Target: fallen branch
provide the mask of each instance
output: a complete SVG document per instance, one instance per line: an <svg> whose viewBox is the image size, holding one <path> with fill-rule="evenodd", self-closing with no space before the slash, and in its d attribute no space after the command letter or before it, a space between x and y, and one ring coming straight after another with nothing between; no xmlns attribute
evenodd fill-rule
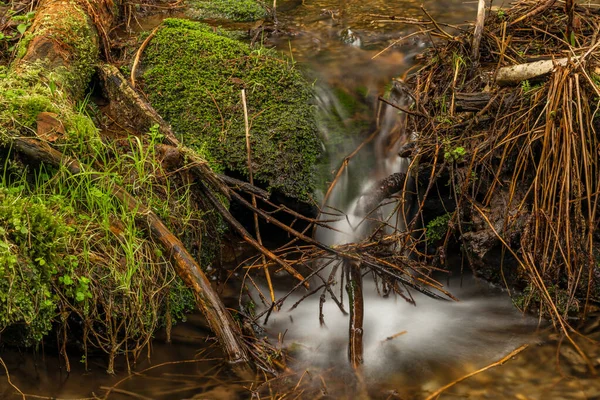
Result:
<svg viewBox="0 0 600 400"><path fill-rule="evenodd" d="M544 11L553 5L556 1L557 0L547 0L547 1L539 6L528 13L518 18L510 23L510 27L511 26L518 23L519 22L543 12Z"/></svg>
<svg viewBox="0 0 600 400"><path fill-rule="evenodd" d="M397 172L381 180L374 185L373 188L361 197L358 204L359 209L362 215L366 215L370 213L379 206L380 203L385 199L402 190L406 180L406 174L401 172Z"/></svg>
<svg viewBox="0 0 600 400"><path fill-rule="evenodd" d="M117 68L110 64L99 64L96 69L101 83L101 88L104 96L110 100L109 105L111 114L119 119L119 122L127 125L138 131L148 131L152 125L158 124L160 130L167 138L171 142L177 140L168 123L162 119L152 106L143 99L130 85L130 84Z"/></svg>
<svg viewBox="0 0 600 400"><path fill-rule="evenodd" d="M23 400L26 400L26 396L11 380L9 372L7 367L3 359L1 357L0 359L0 363L3 367L5 371L7 379L7 381L12 388L20 394Z"/></svg>
<svg viewBox="0 0 600 400"><path fill-rule="evenodd" d="M267 199L271 196L267 191L262 189L247 182L234 178L230 177L226 175L218 174L217 177L225 183L236 189L259 197L262 199Z"/></svg>
<svg viewBox="0 0 600 400"><path fill-rule="evenodd" d="M230 213L203 182L199 181L197 183L208 199L213 205L219 213L231 227L241 235L243 239L251 245L257 250L271 260L282 267L288 273L303 283L305 287L309 288L309 285L305 278L289 264L264 247L250 235L247 231ZM230 192L237 200L242 199L244 204L249 208L254 210L260 215L264 217L261 213L258 208L254 207L239 195L234 192ZM291 229L284 224L279 223L289 229Z"/></svg>
<svg viewBox="0 0 600 400"><path fill-rule="evenodd" d="M131 71L130 78L131 85L134 89L135 87L135 76L137 68L141 55L146 47L150 41L155 35L161 25L156 26L154 29L144 41L141 45L136 54Z"/></svg>

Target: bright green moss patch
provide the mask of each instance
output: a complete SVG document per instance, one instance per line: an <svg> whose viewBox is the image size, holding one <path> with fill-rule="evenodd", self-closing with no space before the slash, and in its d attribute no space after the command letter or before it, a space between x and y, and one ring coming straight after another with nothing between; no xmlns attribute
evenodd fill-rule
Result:
<svg viewBox="0 0 600 400"><path fill-rule="evenodd" d="M213 33L211 28L201 24L184 20L168 19L147 48L143 62L145 90L154 106L163 117L170 122L184 144L202 151L215 166L247 175L247 159L243 109L240 91L245 88L251 126L251 141L254 175L255 179L292 197L306 199L314 188L314 166L320 153L320 148L314 116L311 89L291 62L266 49L252 50L245 44Z"/></svg>
<svg viewBox="0 0 600 400"><path fill-rule="evenodd" d="M60 78L55 72L47 72L44 63L35 63L18 73L0 67L0 143L7 141L9 136L23 135L30 136L37 130L37 119L40 112L53 112L63 125L66 135L58 141L67 140L73 137L82 136L90 138L97 135L97 130L92 121L74 111L74 105L58 82Z"/></svg>
<svg viewBox="0 0 600 400"><path fill-rule="evenodd" d="M65 167L30 169L17 162L3 149L4 162L0 166L0 331L4 342L22 345L35 344L50 332L51 328L75 320L87 327L89 335L85 339L77 328L71 332L84 346L92 345L107 352L111 357L128 352L136 353L158 328L183 318L185 313L195 309L194 297L177 276L168 256L138 227L135 214L112 195L111 186L116 183L135 196L143 204L150 206L174 232L185 232L179 236L189 250L206 265L220 246L219 219L191 189L191 184L174 176L168 177L159 161L161 137L157 129L152 129L147 140L131 137L118 145L108 144L85 133L87 116L78 114L76 127L83 127L84 132L72 133L71 139L62 145L61 150L72 157L76 155L84 171L97 170L103 179L95 179L87 173L72 175Z"/></svg>
<svg viewBox="0 0 600 400"><path fill-rule="evenodd" d="M41 340L44 335L50 331L57 309L58 297L52 289L54 277L68 276L72 284L77 285L79 281L79 276L73 276L72 259L66 256L70 230L61 218L55 215L56 207L49 206L35 198L22 196L22 188L17 187L10 190L0 187L0 332L13 325L22 326L21 339L23 344L30 344Z"/></svg>
<svg viewBox="0 0 600 400"><path fill-rule="evenodd" d="M226 19L232 21L244 22L249 21L254 21L266 17L266 10L260 3L254 0L218 0L202 1L194 0L190 2L188 14L195 19Z"/></svg>

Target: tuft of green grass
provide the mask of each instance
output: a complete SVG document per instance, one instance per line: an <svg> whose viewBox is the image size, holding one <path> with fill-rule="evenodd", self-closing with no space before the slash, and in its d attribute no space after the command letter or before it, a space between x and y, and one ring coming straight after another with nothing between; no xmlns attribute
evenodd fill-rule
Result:
<svg viewBox="0 0 600 400"><path fill-rule="evenodd" d="M157 212L174 232L185 232L180 237L206 266L219 247L220 221L198 201L188 182L167 177L160 161L158 147L162 138L156 126L144 138L131 136L115 144L106 144L97 136L74 130L61 146L64 153L77 157L83 168L81 173L73 175L64 167L30 169L6 154L0 177L0 330L4 332L2 339L21 345L35 345L56 325L66 324L70 320L79 320L87 330L86 337L77 337L86 347L92 345L110 354L109 371L116 356L125 353L136 353L160 326L176 322L195 307L193 295L178 277L168 258L137 226L134 214L112 195L112 185L119 184ZM75 119L85 129L89 129L89 117L82 113ZM99 171L93 175L86 171Z"/></svg>

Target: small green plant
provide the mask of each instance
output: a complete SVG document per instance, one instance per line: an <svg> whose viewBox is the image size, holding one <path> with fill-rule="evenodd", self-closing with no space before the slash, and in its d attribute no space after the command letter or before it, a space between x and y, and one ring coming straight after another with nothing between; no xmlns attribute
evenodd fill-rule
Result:
<svg viewBox="0 0 600 400"><path fill-rule="evenodd" d="M463 160L465 155L466 155L466 151L464 147L460 146L456 147L445 150L444 154L444 158L446 161L455 162L459 162Z"/></svg>
<svg viewBox="0 0 600 400"><path fill-rule="evenodd" d="M34 10L23 15L16 15L12 17L12 21L21 22L17 25L16 29L19 34L23 35L30 26L31 26L35 14Z"/></svg>
<svg viewBox="0 0 600 400"><path fill-rule="evenodd" d="M449 221L450 221L453 213L447 213L437 217L429 222L427 225L425 233L428 244L432 244L444 238L447 234Z"/></svg>
<svg viewBox="0 0 600 400"><path fill-rule="evenodd" d="M525 80L521 82L521 87L524 94L528 94L540 88L541 88L542 85L540 84L530 85L532 84L528 81L530 80Z"/></svg>
<svg viewBox="0 0 600 400"><path fill-rule="evenodd" d="M504 10L503 9L499 9L497 12L497 16L500 20L504 20L506 18L506 14Z"/></svg>
<svg viewBox="0 0 600 400"><path fill-rule="evenodd" d="M571 32L569 40L572 47L576 47L576 40L575 33L573 32Z"/></svg>
<svg viewBox="0 0 600 400"><path fill-rule="evenodd" d="M600 89L600 74L599 74L592 72L590 74L591 79L595 86L599 87Z"/></svg>
<svg viewBox="0 0 600 400"><path fill-rule="evenodd" d="M25 34L27 30L31 25L36 12L31 11L23 15L15 15L15 10L11 10L7 13L10 18L13 28L9 28L2 32L0 30L0 45L4 43L5 48L9 51L13 51L18 42ZM14 43L11 46L10 43Z"/></svg>

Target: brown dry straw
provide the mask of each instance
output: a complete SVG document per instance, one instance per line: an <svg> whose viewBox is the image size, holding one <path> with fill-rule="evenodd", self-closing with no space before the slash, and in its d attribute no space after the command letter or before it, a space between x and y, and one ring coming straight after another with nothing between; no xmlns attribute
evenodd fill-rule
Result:
<svg viewBox="0 0 600 400"><path fill-rule="evenodd" d="M526 289L519 304L523 307L534 308L557 323L566 333L571 330L566 317L573 315L585 315L593 303L600 300L600 275L597 265L597 216L600 175L598 167L599 90L600 78L597 67L599 63L600 16L596 10L582 6L574 7L573 34L567 38L563 33L571 21L564 9L549 2L538 8L538 2L521 1L509 9L490 13L485 23L480 45L480 67L471 67L471 33L466 33L445 43L439 44L426 55L426 64L407 81L416 97L416 103L425 107L427 118L408 114L408 129L420 134L413 156L417 161L413 165L427 186L427 190L419 189L421 205L436 192L429 187L448 191L455 206L446 238L452 237L469 250L469 237L484 235L515 258L515 271L510 278L498 271L511 285ZM529 62L550 59L550 69L533 76L525 75L498 87L494 78L508 67L525 67ZM474 265L481 265L482 259L471 250L465 254ZM427 264L428 257L422 255L421 260Z"/></svg>

